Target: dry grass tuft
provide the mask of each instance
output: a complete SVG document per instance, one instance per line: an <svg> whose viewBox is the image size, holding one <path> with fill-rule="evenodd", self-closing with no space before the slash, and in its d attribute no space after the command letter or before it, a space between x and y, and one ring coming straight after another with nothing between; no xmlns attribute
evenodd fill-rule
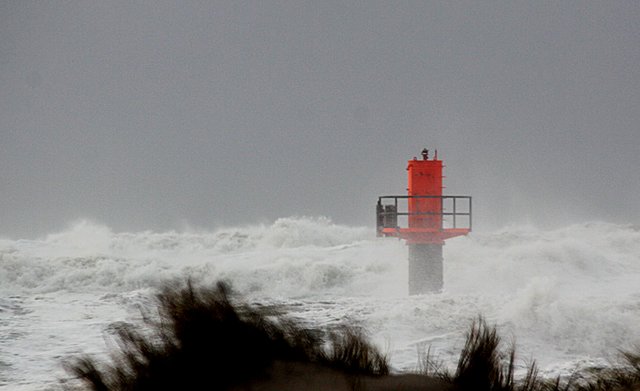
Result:
<svg viewBox="0 0 640 391"><path fill-rule="evenodd" d="M145 319L145 328L141 329L128 324L120 324L115 327L117 348L111 355L111 363L102 363L87 356L68 361L65 368L88 389L98 391L112 391L201 389L203 384L215 384L215 389L223 389L265 379L275 362L309 363L332 368L351 375L383 375L388 373L388 360L356 330L347 328L342 333L332 334L329 351L325 347L321 332L304 328L289 319L259 310L239 301L232 302L229 285L219 282L215 288L194 287L191 281L182 286L168 285L157 295L159 320Z"/></svg>

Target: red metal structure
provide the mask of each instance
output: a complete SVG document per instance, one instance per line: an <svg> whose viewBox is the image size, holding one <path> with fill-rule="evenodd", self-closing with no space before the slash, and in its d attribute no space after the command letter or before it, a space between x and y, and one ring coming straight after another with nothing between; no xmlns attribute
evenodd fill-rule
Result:
<svg viewBox="0 0 640 391"><path fill-rule="evenodd" d="M389 236L404 239L409 246L409 293L413 294L440 291L443 285L442 247L446 239L468 234L471 230L471 196L446 196L442 194L443 186L443 162L437 158L437 150L433 159L429 159L428 150L424 149L422 153L422 160L414 158L408 162L408 196L379 196L377 207L377 236ZM401 227L398 222L406 226Z"/></svg>

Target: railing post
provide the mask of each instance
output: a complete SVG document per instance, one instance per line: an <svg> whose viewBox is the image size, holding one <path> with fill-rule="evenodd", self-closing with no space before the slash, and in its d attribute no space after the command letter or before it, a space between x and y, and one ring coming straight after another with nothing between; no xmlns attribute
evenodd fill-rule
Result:
<svg viewBox="0 0 640 391"><path fill-rule="evenodd" d="M472 198L470 197L468 198L469 202L469 230L473 229L472 228Z"/></svg>
<svg viewBox="0 0 640 391"><path fill-rule="evenodd" d="M441 231L444 227L444 197L442 196L438 196L436 197L440 199L440 219L439 217L440 223L440 229Z"/></svg>
<svg viewBox="0 0 640 391"><path fill-rule="evenodd" d="M453 227L454 229L457 228L456 221L456 201L457 197L453 197Z"/></svg>

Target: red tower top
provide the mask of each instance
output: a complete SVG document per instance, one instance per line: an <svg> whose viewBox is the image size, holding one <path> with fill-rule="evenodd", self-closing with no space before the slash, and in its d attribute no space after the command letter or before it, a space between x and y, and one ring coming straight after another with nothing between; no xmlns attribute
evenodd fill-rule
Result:
<svg viewBox="0 0 640 391"><path fill-rule="evenodd" d="M442 226L442 217L440 213L442 209L442 189L442 170L443 166L441 160L437 160L437 157L432 160L428 160L428 152L425 148L423 151L423 160L409 160L407 168L408 174L408 196L432 196L437 198L408 198L408 209L409 213L408 224L409 228L424 228L437 229Z"/></svg>
<svg viewBox="0 0 640 391"><path fill-rule="evenodd" d="M429 160L429 150L423 149L421 161L416 158L408 161L408 196L384 196L379 198L378 205L378 235L399 237L406 240L410 244L442 244L447 239L457 236L469 234L471 227L471 197L465 196L443 196L443 161L438 159L436 150L434 158ZM398 217L407 216L407 227L398 227ZM464 216L468 222L464 227L458 227L458 221ZM406 199L406 212L398 210Z"/></svg>

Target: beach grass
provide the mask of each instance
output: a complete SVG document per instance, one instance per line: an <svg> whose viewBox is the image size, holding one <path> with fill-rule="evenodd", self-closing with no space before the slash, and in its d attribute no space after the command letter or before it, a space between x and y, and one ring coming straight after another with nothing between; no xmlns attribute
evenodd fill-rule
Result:
<svg viewBox="0 0 640 391"><path fill-rule="evenodd" d="M629 390L640 391L640 353L640 349L622 352L623 364L566 378L544 379L540 377L535 362L530 363L523 377L515 377L516 349L514 343L505 347L494 325L490 327L481 316L472 322L454 372L448 371L428 351L421 359L422 372L416 373L390 374L389 358L371 343L362 329L349 324L331 331L311 329L279 313L277 309L252 306L239 299L227 284L221 282L213 287L195 286L190 280L183 283L166 284L157 295L157 316L145 314L143 327L120 323L113 326L115 347L106 361L88 356L74 357L66 360L64 366L73 379L63 382L63 388L71 390L115 391L178 390L237 390L276 391L299 390L413 390L438 391L442 390L479 391L616 391Z"/></svg>

